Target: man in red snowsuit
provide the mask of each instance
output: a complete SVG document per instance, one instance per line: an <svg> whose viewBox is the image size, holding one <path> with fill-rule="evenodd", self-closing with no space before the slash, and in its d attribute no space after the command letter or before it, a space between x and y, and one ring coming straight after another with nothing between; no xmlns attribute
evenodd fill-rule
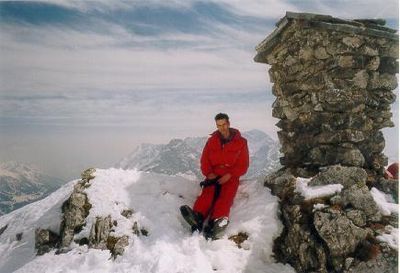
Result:
<svg viewBox="0 0 400 273"><path fill-rule="evenodd" d="M187 206L182 206L181 209L182 214L186 221L192 226L192 230L201 230L204 220L209 216L209 223L205 230L212 239L225 228L228 223L228 219L231 207L239 185L239 178L246 173L249 166L249 153L246 139L242 137L238 130L230 127L229 118L227 114L220 113L215 116L216 125L218 130L212 133L203 150L201 158L201 170L206 179L203 183L212 182L207 186L203 186L200 194L195 202L192 210Z"/></svg>

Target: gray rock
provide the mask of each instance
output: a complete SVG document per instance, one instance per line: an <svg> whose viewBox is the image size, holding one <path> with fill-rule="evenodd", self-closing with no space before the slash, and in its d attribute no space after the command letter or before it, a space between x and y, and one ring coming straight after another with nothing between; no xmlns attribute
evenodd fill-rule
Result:
<svg viewBox="0 0 400 273"><path fill-rule="evenodd" d="M348 219L344 213L335 210L331 210L328 214L328 212L316 211L314 217L314 225L318 233L327 245L332 256L337 257L345 256L355 251L356 248L359 243L366 238L367 232L363 229L356 226Z"/></svg>
<svg viewBox="0 0 400 273"><path fill-rule="evenodd" d="M362 39L358 37L352 36L347 36L342 39L342 42L346 45L353 48L359 48L363 43Z"/></svg>
<svg viewBox="0 0 400 273"><path fill-rule="evenodd" d="M328 166L325 170L322 170L318 175L311 179L308 185L311 186L317 186L333 184L340 184L344 186L344 188L348 188L355 184L359 184L364 185L367 179L367 175L366 171L362 168L358 167L350 167L338 165Z"/></svg>
<svg viewBox="0 0 400 273"><path fill-rule="evenodd" d="M356 209L360 210L364 212L368 220L374 222L379 222L382 218L381 214L378 207L369 191L368 187L366 185L358 184L349 187L349 188L342 190L342 199L344 203L344 206L350 205Z"/></svg>
<svg viewBox="0 0 400 273"><path fill-rule="evenodd" d="M359 149L348 149L338 155L338 162L342 162L343 165L353 166L357 166L362 167L364 164L365 163L365 159L363 155L360 151Z"/></svg>
<svg viewBox="0 0 400 273"><path fill-rule="evenodd" d="M350 258L346 258L345 261L345 269L348 270L352 264L354 260L354 258L348 257Z"/></svg>
<svg viewBox="0 0 400 273"><path fill-rule="evenodd" d="M329 201L331 205L336 205L343 206L343 201L340 195L336 195L332 197L331 197Z"/></svg>
<svg viewBox="0 0 400 273"><path fill-rule="evenodd" d="M377 73L379 72L374 72L370 78L369 81L368 85L368 89L379 89L392 90L396 88L398 84L397 83L397 79L395 75L386 73L382 74Z"/></svg>
<svg viewBox="0 0 400 273"><path fill-rule="evenodd" d="M63 205L63 219L61 225L61 236L62 240L61 245L62 248L67 248L73 240L75 234L81 230L85 223L85 218L89 215L89 211L92 205L90 204L86 194L83 192L84 188L85 181L81 180L75 186L73 192L67 201Z"/></svg>
<svg viewBox="0 0 400 273"><path fill-rule="evenodd" d="M380 57L376 56L374 56L368 63L367 68L366 66L367 70L374 71L378 69L380 65Z"/></svg>
<svg viewBox="0 0 400 273"><path fill-rule="evenodd" d="M292 121L298 118L298 113L291 108L292 107L286 106L282 108L283 113L285 117L291 121Z"/></svg>
<svg viewBox="0 0 400 273"><path fill-rule="evenodd" d="M129 237L126 235L123 236L118 238L117 237L115 245L112 247L113 246L109 246L110 251L111 251L113 256L115 257L119 255L123 255L126 246L127 247L129 244Z"/></svg>
<svg viewBox="0 0 400 273"><path fill-rule="evenodd" d="M392 249L385 244L381 244L377 248L370 250L369 256L367 260L362 260L360 261L354 260L350 267L345 269L344 273L393 273L398 272L398 252Z"/></svg>
<svg viewBox="0 0 400 273"><path fill-rule="evenodd" d="M330 57L331 56L327 53L325 48L323 47L318 47L314 52L314 54L315 58L320 59L326 59Z"/></svg>
<svg viewBox="0 0 400 273"><path fill-rule="evenodd" d="M361 49L361 53L368 56L378 56L379 54L378 49L370 47L366 45L364 45Z"/></svg>
<svg viewBox="0 0 400 273"><path fill-rule="evenodd" d="M351 220L356 226L360 227L364 227L366 224L366 216L364 212L360 210L349 210L351 211L347 211L346 214L347 218Z"/></svg>
<svg viewBox="0 0 400 273"><path fill-rule="evenodd" d="M315 238L309 226L303 224L305 217L301 212L300 206L283 204L282 211L283 220L285 227L283 232L280 237L277 238L274 243L274 248L279 250L278 254L281 261L288 262L299 272L309 272L314 271L323 272L327 272L326 267L327 257L324 248Z"/></svg>
<svg viewBox="0 0 400 273"><path fill-rule="evenodd" d="M59 246L60 240L60 236L55 233L47 229L36 229L35 232L35 248L37 251L37 255L42 255L46 253Z"/></svg>
<svg viewBox="0 0 400 273"><path fill-rule="evenodd" d="M363 141L365 137L363 132L359 130L346 129L344 130L338 130L334 132L322 132L316 136L315 137L315 141L322 144L335 143L345 143L350 142L355 143Z"/></svg>
<svg viewBox="0 0 400 273"><path fill-rule="evenodd" d="M89 168L85 170L81 173L81 178L88 181L95 178L95 177L94 173L95 175L96 169L94 168Z"/></svg>
<svg viewBox="0 0 400 273"><path fill-rule="evenodd" d="M283 197L284 193L291 189L294 189L295 185L296 178L292 175L289 169L282 169L278 171L267 176L263 185L271 189L271 193L278 196Z"/></svg>
<svg viewBox="0 0 400 273"><path fill-rule="evenodd" d="M103 249L103 250L107 249L107 241L109 237L111 230L113 226L111 219L111 215L106 217L96 217L96 221L95 222L92 226L90 231L89 240L89 247L99 249Z"/></svg>
<svg viewBox="0 0 400 273"><path fill-rule="evenodd" d="M398 43L395 43L383 48L382 47L381 54L382 56L389 57L394 59L398 59L399 57L399 48Z"/></svg>
<svg viewBox="0 0 400 273"><path fill-rule="evenodd" d="M367 87L369 78L368 72L365 70L359 70L355 75L353 79L354 86L358 87L359 88L364 89Z"/></svg>
<svg viewBox="0 0 400 273"><path fill-rule="evenodd" d="M304 60L308 61L313 59L313 49L309 47L302 47L301 49L300 47L299 54L299 58Z"/></svg>
<svg viewBox="0 0 400 273"><path fill-rule="evenodd" d="M125 217L125 218L129 218L133 215L134 211L135 210L129 209L124 209L121 213L121 215Z"/></svg>
<svg viewBox="0 0 400 273"><path fill-rule="evenodd" d="M338 65L343 68L351 68L353 66L354 62L353 56L349 55L344 55L346 56L340 56L338 60Z"/></svg>
<svg viewBox="0 0 400 273"><path fill-rule="evenodd" d="M399 185L399 181L396 179L388 179L380 178L380 179L376 181L377 182L372 185L381 191L386 193L392 195L392 196L396 203L398 203Z"/></svg>
<svg viewBox="0 0 400 273"><path fill-rule="evenodd" d="M117 221L112 221L111 216L106 217L97 217L95 222L92 226L90 231L89 240L89 247L99 249L105 250L106 249L110 250L112 257L116 258L115 257L124 253L125 247L129 245L129 236L127 235L120 236L116 236L112 234L113 230L113 226L117 225Z"/></svg>

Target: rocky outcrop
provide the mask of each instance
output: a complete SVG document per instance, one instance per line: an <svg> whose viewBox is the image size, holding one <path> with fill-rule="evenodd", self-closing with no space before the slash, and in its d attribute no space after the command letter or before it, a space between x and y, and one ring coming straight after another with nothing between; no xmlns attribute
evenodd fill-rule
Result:
<svg viewBox="0 0 400 273"><path fill-rule="evenodd" d="M84 193L85 188L90 186L89 181L91 180L83 177L74 187L73 192L67 201L63 205L62 209L63 213L63 218L61 226L61 239L62 237L61 247L65 248L68 247L73 240L75 234L80 232L85 224L85 218L89 215L89 211L92 205L91 205L85 192Z"/></svg>
<svg viewBox="0 0 400 273"><path fill-rule="evenodd" d="M354 252L359 244L366 239L368 232L362 228L357 226L348 218L348 214L340 210L330 209L325 211L319 211L314 214L314 226L318 234L322 239L326 245L329 254L330 254L329 258L333 267L337 271L341 271L344 264L344 257L348 256Z"/></svg>
<svg viewBox="0 0 400 273"><path fill-rule="evenodd" d="M324 169L309 181L308 185L314 187L321 187L334 184L343 184L342 191L332 196L318 197L306 200L296 189L296 177L292 174L290 169L283 169L276 173L270 175L266 180L265 185L271 188L272 192L280 197L280 217L284 227L282 233L275 241L274 250L277 260L285 263L289 263L299 272L352 272L367 265L373 268L378 266L370 259L379 259L379 264L383 264L391 270L397 270L397 264L393 261L397 260L397 250L387 251L387 245L377 241L376 236L380 235L385 225L391 225L397 227L397 215L385 219L381 214L366 184L367 176L363 168L336 165Z"/></svg>
<svg viewBox="0 0 400 273"><path fill-rule="evenodd" d="M280 129L278 136L282 146L281 151L284 155L281 159L282 169L268 176L264 184L280 199L280 217L284 226L282 233L274 242L274 252L278 261L289 263L299 272L397 272L397 251L377 239L385 227L398 227L398 215L382 215L370 191L373 185L387 193L398 192L398 187L383 178L384 167L388 162L382 152L385 144L381 128L392 127L390 104L394 102L396 95L392 92L397 86L398 35L395 30L384 27L384 20L345 20L323 15L288 12L277 24L277 29L258 46L255 61L270 64L269 74L276 100L273 105L272 115L281 120L276 124ZM311 198L302 196L298 186L298 178L308 178L307 186L316 189L337 187L331 185L340 184L341 190Z"/></svg>
<svg viewBox="0 0 400 273"><path fill-rule="evenodd" d="M49 230L43 229L37 229L35 232L35 247L37 250L37 255L42 255L50 251L51 249L58 248L60 243L60 237L55 233Z"/></svg>
<svg viewBox="0 0 400 273"><path fill-rule="evenodd" d="M113 225L111 220L111 216L108 216L104 218L102 217L96 217L96 220L92 227L90 231L89 242L89 247L93 248L102 249L106 249L107 247L107 240L112 229Z"/></svg>
<svg viewBox="0 0 400 273"><path fill-rule="evenodd" d="M309 272L311 269L320 272L327 272L326 267L327 257L322 240L319 240L318 234L315 231L309 224L312 220L309 214L302 213L303 208L300 204L300 202L295 201L292 203L282 203L281 210L281 219L284 225L284 228L281 235L275 240L273 248L277 260L284 263L289 263L299 272Z"/></svg>
<svg viewBox="0 0 400 273"><path fill-rule="evenodd" d="M97 216L94 222L90 228L90 233L88 237L77 236L87 224L87 219L92 205L85 191L85 189L91 186L91 180L95 178L95 169L91 168L84 171L81 175L82 179L75 184L73 191L68 199L64 203L62 207L63 216L59 235L52 231L45 229L37 229L35 235L35 247L37 250L37 255L41 255L48 252L53 249L57 249L56 254L68 252L72 242L80 244L86 244L91 248L106 250L110 250L112 257L123 254L125 248L129 243L129 235L116 236L114 233L114 227L118 225L117 221L113 220L110 216L105 217ZM121 215L127 218L131 217L133 213L132 209L127 209L121 212Z"/></svg>
<svg viewBox="0 0 400 273"><path fill-rule="evenodd" d="M360 252L355 256L358 258L347 258L345 262L345 268L344 273L388 273L398 272L398 266L397 251L395 251L391 248L384 244L380 245L376 243L375 244L367 242L362 243L356 251Z"/></svg>
<svg viewBox="0 0 400 273"><path fill-rule="evenodd" d="M114 231L113 228L117 223L111 219L111 215L106 217L96 217L96 220L92 227L90 231L89 240L88 244L90 248L103 249L101 250L109 249L113 257L124 254L124 248L129 245L128 239L130 238L126 235L120 236L110 235Z"/></svg>

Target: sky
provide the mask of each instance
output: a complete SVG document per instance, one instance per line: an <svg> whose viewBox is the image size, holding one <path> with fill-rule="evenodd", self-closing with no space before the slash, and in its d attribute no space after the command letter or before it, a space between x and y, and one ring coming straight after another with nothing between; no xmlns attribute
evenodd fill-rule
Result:
<svg viewBox="0 0 400 273"><path fill-rule="evenodd" d="M398 30L398 1L392 0L383 2L370 0L348 1L329 1L325 0L299 1L226 0L212 1L177 0L171 1L105 1L52 0L44 2L30 1L0 2L0 161L14 160L34 164L47 173L68 180L79 176L80 172L87 167L110 167L134 150L141 143L167 143L170 139L206 135L216 129L213 118L217 112L227 112L231 118L231 125L242 130L261 129L276 138L276 120L271 115L271 106L274 99L267 71L268 65L253 62L255 47L269 34L286 11L321 13L343 18L384 18L388 26ZM396 128L384 130L390 158L397 158L398 127L398 100L393 109Z"/></svg>

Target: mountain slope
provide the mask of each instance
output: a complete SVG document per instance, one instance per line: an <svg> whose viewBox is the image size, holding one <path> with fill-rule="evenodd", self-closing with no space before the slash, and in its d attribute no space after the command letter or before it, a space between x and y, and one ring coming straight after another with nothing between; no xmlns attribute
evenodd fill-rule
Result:
<svg viewBox="0 0 400 273"><path fill-rule="evenodd" d="M116 164L115 167L126 169L134 169L174 175L183 175L196 176L199 180L203 177L199 169L200 165L199 162L202 150L207 140L207 137L190 137L183 139L173 139L167 144L161 144L157 145L151 144L142 144L136 150ZM250 164L248 172L244 177L250 179L264 176L268 173L279 168L279 144L266 134L259 130L251 130L243 133L243 135L248 141L250 157Z"/></svg>
<svg viewBox="0 0 400 273"><path fill-rule="evenodd" d="M217 272L266 272L275 273L294 272L291 267L275 263L271 257L273 238L280 232L280 224L277 218L277 198L270 195L269 190L254 180L244 180L241 184L231 212L231 221L223 238L215 241L206 241L200 233L191 234L188 227L179 214L179 206L186 204L192 205L199 190L197 182L179 176L140 172L132 170L111 169L103 170L98 169L86 192L92 206L86 220L87 224L76 237L85 236L96 217L110 215L116 222L114 234L125 234L129 236L129 243L123 255L114 260L110 259L110 251L94 249L73 243L68 253L57 255L52 251L42 256L35 256L34 243L34 232L36 228L48 228L58 233L61 219L61 206L71 193L75 181L70 182L46 198L0 217L0 229L6 227L0 238L0 272L138 272L183 273L196 272L200 273ZM228 237L241 232L247 233L249 237L241 244L242 248L238 248ZM135 222L142 228L148 231L148 236L136 236L131 229ZM133 210L133 215L129 218L121 217L121 211L128 208ZM22 233L20 242L16 238L17 233Z"/></svg>
<svg viewBox="0 0 400 273"><path fill-rule="evenodd" d="M0 216L13 210L43 198L58 188L65 182L61 180L44 174L34 167L29 165L16 162L4 162L0 164Z"/></svg>

